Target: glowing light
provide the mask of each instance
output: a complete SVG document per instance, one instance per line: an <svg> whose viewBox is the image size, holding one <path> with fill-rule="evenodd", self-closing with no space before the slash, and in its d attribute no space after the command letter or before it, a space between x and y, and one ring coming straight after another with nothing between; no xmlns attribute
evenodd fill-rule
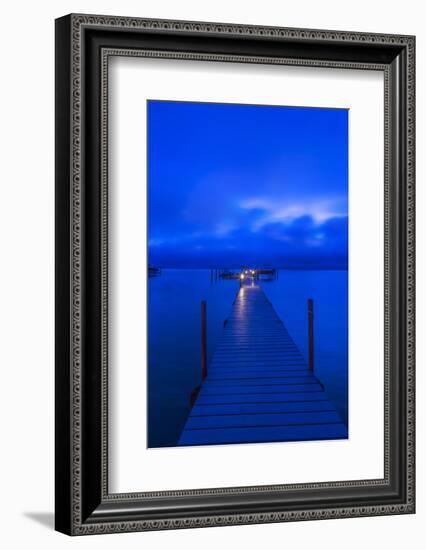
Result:
<svg viewBox="0 0 426 550"><path fill-rule="evenodd" d="M242 273L240 276L240 278L242 281L245 277L246 276Z"/></svg>

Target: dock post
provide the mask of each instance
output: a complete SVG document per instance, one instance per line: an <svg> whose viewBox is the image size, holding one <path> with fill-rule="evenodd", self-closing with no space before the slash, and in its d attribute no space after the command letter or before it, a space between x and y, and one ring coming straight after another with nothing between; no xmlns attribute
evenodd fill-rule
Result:
<svg viewBox="0 0 426 550"><path fill-rule="evenodd" d="M202 381L207 377L207 342L206 311L206 301L202 299L201 304L201 365Z"/></svg>
<svg viewBox="0 0 426 550"><path fill-rule="evenodd" d="M314 369L314 325L313 327L314 319L314 314L313 299L308 299L308 341L309 365L309 369L313 371Z"/></svg>

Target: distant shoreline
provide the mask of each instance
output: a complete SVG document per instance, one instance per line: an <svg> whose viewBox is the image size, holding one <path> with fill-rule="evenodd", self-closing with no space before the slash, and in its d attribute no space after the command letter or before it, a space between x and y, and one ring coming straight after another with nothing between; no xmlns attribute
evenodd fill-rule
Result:
<svg viewBox="0 0 426 550"><path fill-rule="evenodd" d="M158 267L162 270L173 270L177 271L194 270L207 271L219 269L221 270L230 271L240 270L242 266L228 267L195 267L191 266L187 267L170 267L162 265L155 265L155 267ZM348 268L334 267L314 267L310 268L296 267L282 267L268 266L280 271L348 271ZM265 268L266 266L260 266Z"/></svg>

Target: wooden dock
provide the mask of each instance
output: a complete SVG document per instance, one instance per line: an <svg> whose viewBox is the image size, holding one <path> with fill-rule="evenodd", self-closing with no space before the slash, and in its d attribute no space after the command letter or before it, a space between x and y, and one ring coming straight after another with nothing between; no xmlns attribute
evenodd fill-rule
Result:
<svg viewBox="0 0 426 550"><path fill-rule="evenodd" d="M347 438L348 432L334 406L328 399L322 385L311 370L260 286L254 284L242 286L236 298L202 385L177 445L196 445L338 439Z"/></svg>

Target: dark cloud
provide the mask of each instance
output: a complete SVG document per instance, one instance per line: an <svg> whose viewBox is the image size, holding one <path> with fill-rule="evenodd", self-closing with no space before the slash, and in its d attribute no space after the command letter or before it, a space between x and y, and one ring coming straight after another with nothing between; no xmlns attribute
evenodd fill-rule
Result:
<svg viewBox="0 0 426 550"><path fill-rule="evenodd" d="M316 224L310 216L303 216L288 224L275 223L266 225L256 232L243 228L235 230L222 237L202 235L189 238L184 235L176 236L171 240L150 248L150 260L154 263L167 266L180 267L239 267L243 265L260 265L268 263L281 267L295 268L299 267L308 268L347 269L348 217L332 218L321 224Z"/></svg>

